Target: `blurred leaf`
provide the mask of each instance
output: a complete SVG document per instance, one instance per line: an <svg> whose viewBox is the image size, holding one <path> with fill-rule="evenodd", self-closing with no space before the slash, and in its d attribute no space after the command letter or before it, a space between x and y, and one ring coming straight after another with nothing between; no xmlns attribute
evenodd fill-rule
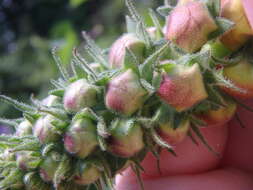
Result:
<svg viewBox="0 0 253 190"><path fill-rule="evenodd" d="M77 7L87 1L88 0L70 0L70 5L73 7Z"/></svg>

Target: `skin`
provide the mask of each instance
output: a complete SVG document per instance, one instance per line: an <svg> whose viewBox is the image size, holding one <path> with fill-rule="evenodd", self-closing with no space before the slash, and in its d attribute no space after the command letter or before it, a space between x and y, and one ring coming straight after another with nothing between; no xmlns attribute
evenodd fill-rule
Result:
<svg viewBox="0 0 253 190"><path fill-rule="evenodd" d="M239 108L237 113L247 128L241 128L236 119L235 118L226 124L221 126L206 128L203 133L210 145L214 147L216 151L223 152L223 156L219 158L210 153L203 145L199 145L199 147L194 146L188 138L175 148L179 158L175 158L170 154L164 151L161 155L161 162L162 174L158 174L155 164L155 159L150 154L146 157L143 163L146 173L142 175L143 180L144 182L145 190L161 189L166 190L214 190L253 190L253 167L252 163L253 155L252 149L253 129L251 126L253 122L252 113L240 107ZM121 175L117 176L117 181L116 190L140 190L140 187L133 172L129 169L126 169ZM249 106L253 107L253 100L243 101Z"/></svg>

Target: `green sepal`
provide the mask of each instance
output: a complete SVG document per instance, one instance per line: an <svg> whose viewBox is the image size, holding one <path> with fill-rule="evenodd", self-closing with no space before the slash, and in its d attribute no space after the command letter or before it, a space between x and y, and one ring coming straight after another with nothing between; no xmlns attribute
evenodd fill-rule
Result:
<svg viewBox="0 0 253 190"><path fill-rule="evenodd" d="M98 117L95 113L91 108L84 108L75 115L74 116L72 120L72 121L76 121L80 119L87 118L91 120L96 121L98 120Z"/></svg>
<svg viewBox="0 0 253 190"><path fill-rule="evenodd" d="M104 87L105 86L106 86L113 77L120 73L121 73L122 69L116 69L112 70L104 71L100 73L99 73L98 77L94 82L95 85Z"/></svg>
<svg viewBox="0 0 253 190"><path fill-rule="evenodd" d="M168 5L164 5L166 6L161 6L156 9L157 12L162 16L167 17L174 8L174 6Z"/></svg>
<svg viewBox="0 0 253 190"><path fill-rule="evenodd" d="M132 51L128 48L126 48L126 50L124 60L124 69L132 69L138 76L140 75L138 67L139 64L140 66L140 64L137 58Z"/></svg>
<svg viewBox="0 0 253 190"><path fill-rule="evenodd" d="M157 72L158 73L153 76L152 85L155 89L155 91L159 88L163 79L162 74Z"/></svg>
<svg viewBox="0 0 253 190"><path fill-rule="evenodd" d="M23 117L27 120L32 124L34 124L40 116L40 114L36 114L35 112L35 114L27 113L23 113Z"/></svg>
<svg viewBox="0 0 253 190"><path fill-rule="evenodd" d="M148 48L152 46L152 41L147 32L145 24L142 17L140 16L135 7L133 3L133 0L125 0L126 6L127 6L130 13L133 21L138 24L136 26L136 30L135 32L137 36L145 42Z"/></svg>
<svg viewBox="0 0 253 190"><path fill-rule="evenodd" d="M241 93L247 93L246 90L242 89L239 87L238 87L234 84L233 83L233 82L227 79L223 76L223 70L221 69L217 71L215 71L214 70L213 75L216 81L216 84L222 86L229 88Z"/></svg>
<svg viewBox="0 0 253 190"><path fill-rule="evenodd" d="M150 83L143 79L140 79L140 83L145 90L149 93L149 97L150 96L155 93L156 90Z"/></svg>
<svg viewBox="0 0 253 190"><path fill-rule="evenodd" d="M222 17L218 17L214 20L216 20L216 24L218 25L218 29L210 34L208 37L210 39L216 38L217 37L232 29L235 25L235 23L229 20Z"/></svg>
<svg viewBox="0 0 253 190"><path fill-rule="evenodd" d="M90 78L92 80L96 80L97 76L96 72L94 71L93 70L89 65L88 61L78 53L77 49L75 48L73 52L73 61L82 69L83 69L84 72L87 73L87 79Z"/></svg>
<svg viewBox="0 0 253 190"><path fill-rule="evenodd" d="M63 110L59 108L53 107L47 107L46 106L38 108L38 111L42 113L46 113L49 114L62 121L64 121L68 122L69 120L67 113Z"/></svg>
<svg viewBox="0 0 253 190"><path fill-rule="evenodd" d="M149 11L149 16L150 16L155 27L157 31L156 32L156 38L159 39L163 36L162 28L158 18L156 14L153 9L150 8Z"/></svg>
<svg viewBox="0 0 253 190"><path fill-rule="evenodd" d="M60 58L57 54L57 52L58 48L56 47L54 47L51 52L52 52L53 57L58 68L64 80L67 82L69 78L69 75L65 67L64 67L62 62Z"/></svg>
<svg viewBox="0 0 253 190"><path fill-rule="evenodd" d="M49 91L49 94L52 95L62 98L64 95L65 89L60 88L62 89L54 89Z"/></svg>
<svg viewBox="0 0 253 190"><path fill-rule="evenodd" d="M9 97L4 95L0 95L0 100L15 107L17 109L23 112L33 113L36 112L36 108L27 104L23 103Z"/></svg>
<svg viewBox="0 0 253 190"><path fill-rule="evenodd" d="M3 179L1 179L0 184L0 189L3 190L9 190L7 189L11 188L17 184L20 184L20 181L22 184L22 178L24 174L23 172L17 169L12 169L14 170L11 170L9 174Z"/></svg>
<svg viewBox="0 0 253 190"><path fill-rule="evenodd" d="M220 15L221 5L221 4L220 0L204 0L205 4L207 7L209 11L213 17L216 17Z"/></svg>
<svg viewBox="0 0 253 190"><path fill-rule="evenodd" d="M153 78L154 71L155 65L159 61L159 57L164 51L168 49L169 42L168 42L159 49L156 51L145 60L144 63L139 66L140 73L142 78L144 78L147 82L151 83Z"/></svg>
<svg viewBox="0 0 253 190"><path fill-rule="evenodd" d="M15 120L17 119L12 120L14 119L10 119L0 118L0 123L10 126L15 127L19 126L17 125L20 123Z"/></svg>
<svg viewBox="0 0 253 190"><path fill-rule="evenodd" d="M106 60L107 60L103 53L102 49L99 48L94 41L95 40L93 40L89 37L85 31L82 31L82 35L85 40L87 44L87 51L94 60L96 62L100 64L104 69L108 69L108 64Z"/></svg>
<svg viewBox="0 0 253 190"><path fill-rule="evenodd" d="M53 182L54 187L57 189L59 185L63 180L67 179L72 176L73 171L72 166L73 168L73 163L71 161L70 157L66 154L64 154L61 159L59 164L55 172Z"/></svg>
<svg viewBox="0 0 253 190"><path fill-rule="evenodd" d="M166 149L175 156L177 156L173 149L173 146L172 146L163 140L157 133L154 128L151 128L150 131L152 138L157 145L161 146L161 147Z"/></svg>

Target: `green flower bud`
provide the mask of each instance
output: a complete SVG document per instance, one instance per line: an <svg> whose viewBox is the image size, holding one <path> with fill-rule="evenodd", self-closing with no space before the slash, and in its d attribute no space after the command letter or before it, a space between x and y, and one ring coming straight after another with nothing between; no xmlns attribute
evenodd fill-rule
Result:
<svg viewBox="0 0 253 190"><path fill-rule="evenodd" d="M97 139L96 129L96 125L90 120L85 118L86 119L79 119L75 121L73 121L64 137L64 144L65 148L69 153L74 154L78 157L83 158L87 157L92 152L93 152L98 144Z"/></svg>
<svg viewBox="0 0 253 190"><path fill-rule="evenodd" d="M42 162L40 166L39 173L41 178L46 182L50 182L54 179L54 175L59 164L61 158L59 154L55 152L51 152L49 156L45 157L45 158Z"/></svg>
<svg viewBox="0 0 253 190"><path fill-rule="evenodd" d="M76 184L83 185L87 185L93 183L97 180L98 180L101 175L101 172L93 161L89 160L82 160L78 165L79 170L77 174L74 177L74 181Z"/></svg>

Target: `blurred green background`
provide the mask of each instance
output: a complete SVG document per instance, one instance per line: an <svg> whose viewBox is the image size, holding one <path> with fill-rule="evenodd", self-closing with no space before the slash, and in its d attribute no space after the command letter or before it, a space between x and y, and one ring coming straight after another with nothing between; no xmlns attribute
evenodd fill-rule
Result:
<svg viewBox="0 0 253 190"><path fill-rule="evenodd" d="M128 12L123 0L0 0L0 93L4 94L25 102L29 102L30 95L33 94L39 98L46 96L47 92L50 88L50 78L55 78L59 75L55 66L50 52L52 47L56 46L60 47L60 55L67 68L70 59L73 46L82 46L81 31L86 30L93 39L102 47L109 47L118 36L125 31L125 16ZM163 0L136 0L135 3L139 11L144 17L148 25L151 21L147 13L147 8L154 8L163 3ZM11 118L19 117L20 113L7 105L0 103L0 116Z"/></svg>

